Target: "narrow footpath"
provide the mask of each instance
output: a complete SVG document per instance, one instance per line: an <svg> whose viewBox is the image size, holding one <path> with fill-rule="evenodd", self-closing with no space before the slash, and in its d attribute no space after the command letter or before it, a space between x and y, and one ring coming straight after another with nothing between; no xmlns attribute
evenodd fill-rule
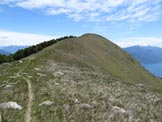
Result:
<svg viewBox="0 0 162 122"><path fill-rule="evenodd" d="M25 122L31 122L32 120L32 108L33 98L32 85L30 81L31 80L26 79L26 81L28 85L28 101L26 113L25 118Z"/></svg>

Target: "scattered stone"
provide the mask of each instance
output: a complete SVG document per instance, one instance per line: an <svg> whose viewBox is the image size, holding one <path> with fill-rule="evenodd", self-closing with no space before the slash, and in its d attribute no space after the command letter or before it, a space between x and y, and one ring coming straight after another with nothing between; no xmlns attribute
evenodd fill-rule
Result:
<svg viewBox="0 0 162 122"><path fill-rule="evenodd" d="M126 113L126 110L117 106L113 106L112 110L115 112L124 113Z"/></svg>
<svg viewBox="0 0 162 122"><path fill-rule="evenodd" d="M26 75L28 74L24 72L23 74L22 72L22 75Z"/></svg>
<svg viewBox="0 0 162 122"><path fill-rule="evenodd" d="M40 102L39 106L49 106L53 104L53 102L51 101L45 101L41 103Z"/></svg>
<svg viewBox="0 0 162 122"><path fill-rule="evenodd" d="M59 83L55 83L55 85L61 85Z"/></svg>
<svg viewBox="0 0 162 122"><path fill-rule="evenodd" d="M39 76L44 77L48 76L46 74L38 73L37 74Z"/></svg>
<svg viewBox="0 0 162 122"><path fill-rule="evenodd" d="M10 85L5 85L4 89L5 87L5 89L9 89L13 87L13 85L8 84Z"/></svg>
<svg viewBox="0 0 162 122"><path fill-rule="evenodd" d="M38 71L42 70L39 68L34 68L34 70Z"/></svg>
<svg viewBox="0 0 162 122"><path fill-rule="evenodd" d="M145 87L144 86L143 84L137 84L137 86L141 87Z"/></svg>
<svg viewBox="0 0 162 122"><path fill-rule="evenodd" d="M32 78L34 76L28 76L28 78Z"/></svg>
<svg viewBox="0 0 162 122"><path fill-rule="evenodd" d="M19 63L23 63L23 61L22 60L18 60Z"/></svg>
<svg viewBox="0 0 162 122"><path fill-rule="evenodd" d="M75 104L79 104L79 100L76 98L75 97L74 102Z"/></svg>
<svg viewBox="0 0 162 122"><path fill-rule="evenodd" d="M6 103L2 103L0 104L0 108L5 109L11 109L9 108L14 109L21 110L22 108L23 107L19 105L15 102L8 102Z"/></svg>
<svg viewBox="0 0 162 122"><path fill-rule="evenodd" d="M85 104L81 104L80 107L82 109L83 109L87 110L92 108L93 107L88 104L84 103Z"/></svg>
<svg viewBox="0 0 162 122"><path fill-rule="evenodd" d="M64 75L65 74L59 71L57 72L55 72L54 75L56 77Z"/></svg>

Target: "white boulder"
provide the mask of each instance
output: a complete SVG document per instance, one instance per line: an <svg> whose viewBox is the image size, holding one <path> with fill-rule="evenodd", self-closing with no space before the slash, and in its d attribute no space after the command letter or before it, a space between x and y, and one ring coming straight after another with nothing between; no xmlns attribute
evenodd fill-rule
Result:
<svg viewBox="0 0 162 122"><path fill-rule="evenodd" d="M14 109L21 110L22 108L23 107L19 105L15 102L8 102L6 103L2 103L0 104L0 108L5 109L11 109L9 108Z"/></svg>

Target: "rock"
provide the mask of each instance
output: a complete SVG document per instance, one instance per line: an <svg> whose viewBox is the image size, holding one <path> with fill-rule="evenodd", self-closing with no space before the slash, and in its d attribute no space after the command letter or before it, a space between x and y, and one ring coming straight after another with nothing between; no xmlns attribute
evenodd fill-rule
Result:
<svg viewBox="0 0 162 122"><path fill-rule="evenodd" d="M137 86L141 87L145 87L144 86L143 84L137 84Z"/></svg>
<svg viewBox="0 0 162 122"><path fill-rule="evenodd" d="M22 75L28 75L28 73L24 73L26 72L22 73Z"/></svg>
<svg viewBox="0 0 162 122"><path fill-rule="evenodd" d="M18 60L19 63L23 63L23 61L22 60Z"/></svg>
<svg viewBox="0 0 162 122"><path fill-rule="evenodd" d="M2 103L0 104L0 108L5 109L11 109L9 108L14 109L21 110L22 108L23 107L19 105L15 102L8 102L6 103Z"/></svg>
<svg viewBox="0 0 162 122"><path fill-rule="evenodd" d="M32 78L34 76L28 76L28 78Z"/></svg>
<svg viewBox="0 0 162 122"><path fill-rule="evenodd" d="M75 104L79 104L79 100L76 98L75 97L74 102Z"/></svg>
<svg viewBox="0 0 162 122"><path fill-rule="evenodd" d="M113 106L112 111L122 113L126 113L126 110L117 106Z"/></svg>
<svg viewBox="0 0 162 122"><path fill-rule="evenodd" d="M40 102L39 106L49 106L53 104L53 102L51 101L45 101L41 103Z"/></svg>
<svg viewBox="0 0 162 122"><path fill-rule="evenodd" d="M89 104L83 103L85 104L81 104L80 107L82 109L83 109L87 110L92 108Z"/></svg>
<svg viewBox="0 0 162 122"><path fill-rule="evenodd" d="M37 74L39 76L44 77L48 76L46 74L38 73Z"/></svg>
<svg viewBox="0 0 162 122"><path fill-rule="evenodd" d="M55 83L55 85L61 85L59 83Z"/></svg>
<svg viewBox="0 0 162 122"><path fill-rule="evenodd" d="M38 71L42 70L39 68L34 68L34 70Z"/></svg>
<svg viewBox="0 0 162 122"><path fill-rule="evenodd" d="M3 88L8 89L13 87L13 86L9 84L10 85L5 85L5 87Z"/></svg>
<svg viewBox="0 0 162 122"><path fill-rule="evenodd" d="M57 72L55 72L54 75L56 77L64 75L65 74L59 71Z"/></svg>

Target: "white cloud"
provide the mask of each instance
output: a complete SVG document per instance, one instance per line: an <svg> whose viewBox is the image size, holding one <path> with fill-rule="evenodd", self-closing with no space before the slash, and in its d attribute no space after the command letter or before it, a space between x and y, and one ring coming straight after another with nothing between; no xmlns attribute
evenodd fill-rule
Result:
<svg viewBox="0 0 162 122"><path fill-rule="evenodd" d="M80 14L76 14L78 13L74 14L69 14L69 17L73 19L75 20L73 21L80 21L84 19L84 18L85 17Z"/></svg>
<svg viewBox="0 0 162 122"><path fill-rule="evenodd" d="M62 4L63 0L24 0L21 2L17 2L16 5L24 8L31 9L36 9L50 7L59 7L57 6L61 7L63 3Z"/></svg>
<svg viewBox="0 0 162 122"><path fill-rule="evenodd" d="M153 46L162 47L162 38L152 37L134 37L130 38L127 38L115 41L114 43L115 43L121 47L128 47L137 45L144 46L148 45Z"/></svg>
<svg viewBox="0 0 162 122"><path fill-rule="evenodd" d="M13 3L24 1L22 0L0 0L0 4L15 4Z"/></svg>
<svg viewBox="0 0 162 122"><path fill-rule="evenodd" d="M41 42L48 41L48 40L56 38L57 37L52 36L42 35L37 34L21 33L17 32L1 31L0 29L0 46L16 45L32 45L37 44Z"/></svg>
<svg viewBox="0 0 162 122"><path fill-rule="evenodd" d="M134 2L133 2L126 7L127 8L122 9L107 17L107 20L110 21L116 21L127 20L131 22L135 22L140 21L140 22L144 21L145 22L154 21L159 19L162 13L162 7L161 9L162 5L161 0L158 0L160 1L155 3L150 0L138 0Z"/></svg>
<svg viewBox="0 0 162 122"><path fill-rule="evenodd" d="M52 15L65 14L71 12L67 9L61 8L57 10L52 9L51 11L50 9L46 11L49 11L47 13L48 15Z"/></svg>
<svg viewBox="0 0 162 122"><path fill-rule="evenodd" d="M80 20L91 21L101 20L104 21L119 21L126 20L130 22L136 22L140 21L141 22L158 20L161 16L162 12L162 0L111 0L100 0L102 1L94 0L1 0L0 4L11 4L15 6L21 7L25 9L35 9L40 10L44 12L45 11L47 15L53 15L64 14L73 19L76 21L82 21ZM93 12L94 13L96 14L94 16Z"/></svg>

